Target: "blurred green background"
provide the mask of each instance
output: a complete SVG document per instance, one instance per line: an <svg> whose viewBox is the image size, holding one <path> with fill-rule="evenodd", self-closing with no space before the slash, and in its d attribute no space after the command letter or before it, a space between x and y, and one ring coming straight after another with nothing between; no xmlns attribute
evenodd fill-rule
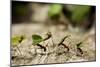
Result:
<svg viewBox="0 0 100 67"><path fill-rule="evenodd" d="M13 24L18 23L22 23L26 22L27 23L41 23L51 25L57 25L61 24L67 27L70 26L74 28L79 27L77 28L81 28L85 30L89 30L91 27L95 26L96 20L95 22L96 12L95 14L96 10L96 6L85 5L81 5L67 4L58 4L54 3L56 4L52 3L51 4L49 3L38 3L26 2L16 1L12 1L12 22Z"/></svg>

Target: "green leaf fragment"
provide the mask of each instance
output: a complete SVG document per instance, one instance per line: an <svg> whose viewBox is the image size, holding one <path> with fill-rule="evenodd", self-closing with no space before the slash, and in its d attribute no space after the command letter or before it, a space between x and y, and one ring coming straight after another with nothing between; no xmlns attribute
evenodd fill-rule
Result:
<svg viewBox="0 0 100 67"><path fill-rule="evenodd" d="M37 34L33 35L32 36L33 44L38 44L43 41L43 38L39 35L35 35Z"/></svg>
<svg viewBox="0 0 100 67"><path fill-rule="evenodd" d="M91 6L76 6L74 10L72 12L72 18L71 16L72 21L79 23L80 22L83 20L84 20L84 19L87 15L89 11L90 7Z"/></svg>
<svg viewBox="0 0 100 67"><path fill-rule="evenodd" d="M11 42L12 40L12 45L15 46L16 46L20 43L21 43L24 38L25 40L25 36L21 35L23 36L16 36L12 37Z"/></svg>
<svg viewBox="0 0 100 67"><path fill-rule="evenodd" d="M51 17L55 15L57 15L61 12L62 8L62 5L60 4L52 4L50 7L50 9L48 15Z"/></svg>

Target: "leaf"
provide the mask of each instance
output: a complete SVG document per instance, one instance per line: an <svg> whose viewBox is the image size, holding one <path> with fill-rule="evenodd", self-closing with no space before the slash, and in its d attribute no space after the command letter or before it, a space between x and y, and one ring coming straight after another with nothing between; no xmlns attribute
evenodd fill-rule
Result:
<svg viewBox="0 0 100 67"><path fill-rule="evenodd" d="M15 46L16 46L20 43L21 43L24 38L25 40L25 36L21 35L23 36L16 36L12 37L11 42L12 40L12 45Z"/></svg>
<svg viewBox="0 0 100 67"><path fill-rule="evenodd" d="M39 44L42 40L43 42L43 38L39 35L35 35L37 34L33 35L32 36L33 44Z"/></svg>
<svg viewBox="0 0 100 67"><path fill-rule="evenodd" d="M51 17L55 15L57 15L61 12L62 8L62 5L58 4L52 4L50 7L50 9L48 15Z"/></svg>
<svg viewBox="0 0 100 67"><path fill-rule="evenodd" d="M74 10L72 12L72 18L71 16L72 21L78 23L82 21L83 19L84 21L84 19L87 15L89 11L90 7L91 6L76 6Z"/></svg>

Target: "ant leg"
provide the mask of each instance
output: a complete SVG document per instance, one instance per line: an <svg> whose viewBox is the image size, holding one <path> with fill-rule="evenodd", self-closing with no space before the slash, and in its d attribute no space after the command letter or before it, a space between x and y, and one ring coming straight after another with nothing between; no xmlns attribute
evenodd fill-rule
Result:
<svg viewBox="0 0 100 67"><path fill-rule="evenodd" d="M62 44L66 49L67 47L68 52L69 51L69 47L62 43Z"/></svg>
<svg viewBox="0 0 100 67"><path fill-rule="evenodd" d="M43 49L45 50L43 51L46 51L46 47L43 46L39 44L36 45L38 46Z"/></svg>

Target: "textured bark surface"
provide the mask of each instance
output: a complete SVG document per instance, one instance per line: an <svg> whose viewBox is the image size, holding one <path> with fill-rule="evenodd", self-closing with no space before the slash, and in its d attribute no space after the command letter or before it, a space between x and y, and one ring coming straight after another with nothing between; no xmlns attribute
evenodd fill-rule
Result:
<svg viewBox="0 0 100 67"><path fill-rule="evenodd" d="M19 35L23 35L23 33L26 37L26 39L22 41L22 43L18 45L18 49L17 47L11 47L11 53L12 57L11 61L12 65L25 65L42 64L61 63L74 62L89 61L93 61L97 60L95 58L95 29L92 29L88 32L84 33L84 34L80 32L80 33L71 32L66 29L62 26L60 25L56 26L52 26L54 25L47 27L49 26L45 26L41 24L16 24L12 25L12 36ZM38 46L36 45L32 45L32 37L31 39L32 34L38 34L42 36L42 37L46 37L46 34L49 30L52 34L52 38L49 39L44 42L39 43L46 47L46 51L45 51ZM66 35L70 35L70 37L66 38L64 42L64 43L68 48L66 48L62 45L58 46L59 42L63 39L62 38L66 36ZM77 44L82 41L82 45L81 43L80 48L81 49L77 48ZM69 48L69 50L67 49Z"/></svg>

